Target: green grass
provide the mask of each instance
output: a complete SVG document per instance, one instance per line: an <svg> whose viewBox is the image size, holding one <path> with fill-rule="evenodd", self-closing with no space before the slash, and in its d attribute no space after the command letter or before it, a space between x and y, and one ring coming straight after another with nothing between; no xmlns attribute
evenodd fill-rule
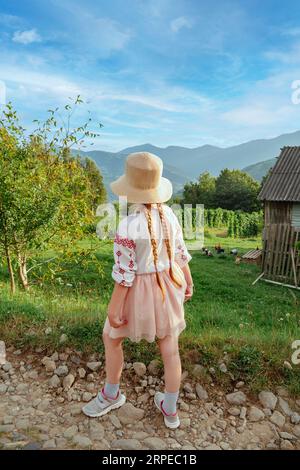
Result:
<svg viewBox="0 0 300 470"><path fill-rule="evenodd" d="M253 265L244 264L236 265L232 256L228 254L231 248L238 248L241 253L260 244L259 240L233 240L218 236L219 231L210 231L205 241L207 247L211 248L220 241L227 254L210 258L197 251L193 251L191 265L195 286L195 293L192 301L186 304L187 328L181 336L181 352L185 368L189 368L192 363L199 362L217 369L217 379L226 386L229 376L218 372L218 362L225 360L228 368L236 379L245 380L253 390L272 384L284 384L294 393L300 393L300 366L294 365L292 371L283 367L283 361L290 361L292 352L291 343L296 339L300 339L300 292L280 286L271 285L260 281L255 285L251 285L259 273L259 268ZM101 334L107 306L113 285L111 277L112 255L112 243L99 241L94 243L98 263L65 262L58 281L56 276L40 284L38 278L28 294L19 289L14 297L10 296L8 279L4 267L0 273L0 337L9 343L21 347L43 346L50 349L59 347L59 338L63 331L68 337L68 345L84 351L103 351ZM136 344L126 341L125 347L127 358L149 362L157 352L156 345L143 342ZM52 327L52 333L45 335L46 327ZM98 261L104 271L99 276ZM81 247L91 243L87 241Z"/></svg>

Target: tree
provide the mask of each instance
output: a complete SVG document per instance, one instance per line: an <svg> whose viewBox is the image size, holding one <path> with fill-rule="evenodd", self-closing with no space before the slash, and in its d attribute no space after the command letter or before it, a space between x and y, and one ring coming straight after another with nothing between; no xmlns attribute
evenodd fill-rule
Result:
<svg viewBox="0 0 300 470"><path fill-rule="evenodd" d="M0 118L0 248L6 257L11 285L11 291L15 292L15 279L13 263L16 259L21 283L26 290L29 286L28 273L27 262L33 250L55 242L55 245L70 246L69 239L77 239L84 235L84 227L92 221L94 216L91 201L95 196L92 183L79 159L70 156L70 146L82 143L85 137L92 137L97 134L88 130L87 124L70 131L70 120L64 133L64 127L58 125L56 114L58 110L50 111L50 117L27 138L25 131L19 124L17 114L9 103ZM74 111L68 104L65 108L68 116ZM77 98L74 107L82 102Z"/></svg>
<svg viewBox="0 0 300 470"><path fill-rule="evenodd" d="M193 182L188 183L184 186L183 199L183 203L196 205L197 204L204 204L205 208L210 208L214 207L215 190L216 182L216 178L212 176L209 172L203 172L199 177L197 182L193 183Z"/></svg>
<svg viewBox="0 0 300 470"><path fill-rule="evenodd" d="M217 207L234 210L240 210L250 212L260 209L260 203L257 198L260 186L258 182L253 179L250 175L240 170L235 170L223 169L216 180L215 203Z"/></svg>
<svg viewBox="0 0 300 470"><path fill-rule="evenodd" d="M92 207L95 211L98 205L106 201L106 192L104 184L102 175L99 170L99 169L94 161L86 157L82 163L86 175L89 181L91 186L92 196Z"/></svg>

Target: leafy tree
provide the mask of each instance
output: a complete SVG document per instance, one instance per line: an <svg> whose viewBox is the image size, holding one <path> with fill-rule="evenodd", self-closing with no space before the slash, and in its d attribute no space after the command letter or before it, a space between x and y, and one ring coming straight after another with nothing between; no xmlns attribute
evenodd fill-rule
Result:
<svg viewBox="0 0 300 470"><path fill-rule="evenodd" d="M5 109L0 119L0 249L6 258L9 272L12 293L15 289L14 261L17 263L20 280L25 289L29 288L28 273L34 266L28 269L27 264L34 250L51 245L62 250L70 249L70 239L75 240L83 236L85 226L93 220L91 201L95 196L93 183L83 167L79 158L70 157L70 149L74 144L81 145L85 137L93 137L97 135L89 130L87 123L71 131L69 118L75 107L82 102L78 96L73 107L67 104L64 109L67 114L67 128L62 127L57 120L58 109L49 111L50 117L43 123L27 138L25 131L19 124L17 116L10 103Z"/></svg>
<svg viewBox="0 0 300 470"><path fill-rule="evenodd" d="M95 211L98 205L106 201L106 190L103 182L103 178L95 162L89 158L85 158L82 164L86 175L90 183L92 192L92 206Z"/></svg>
<svg viewBox="0 0 300 470"><path fill-rule="evenodd" d="M260 207L260 203L257 198L260 186L258 182L254 180L251 176L246 173L239 170L235 170L223 169L216 180L215 203L217 207L234 210L240 210L248 212L257 211Z"/></svg>
<svg viewBox="0 0 300 470"><path fill-rule="evenodd" d="M203 172L199 177L197 182L192 182L188 183L184 186L183 197L183 203L196 205L197 204L204 204L205 207L208 208L214 207L215 190L216 182L216 178L212 176L209 172Z"/></svg>

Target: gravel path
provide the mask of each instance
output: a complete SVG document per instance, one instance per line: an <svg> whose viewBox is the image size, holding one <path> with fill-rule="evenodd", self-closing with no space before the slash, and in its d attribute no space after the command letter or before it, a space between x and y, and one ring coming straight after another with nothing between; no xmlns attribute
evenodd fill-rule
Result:
<svg viewBox="0 0 300 470"><path fill-rule="evenodd" d="M254 399L247 398L247 386L241 382L233 384L231 393L225 393L214 385L213 379L201 365L194 365L192 374L183 373L183 384L179 402L181 425L179 429L172 431L165 428L161 416L152 404L155 390L163 390L163 384L156 361L152 361L147 367L143 363L125 364L122 387L127 396L127 403L121 408L100 419L88 419L81 412L82 405L96 395L99 386L103 381L103 365L97 353L87 358L79 352L67 348L62 352L45 356L39 349L29 354L9 347L4 362L0 367L0 449L167 449L176 450L213 449L217 450L238 449L300 449L300 400L291 400L284 388L278 387L275 392L263 391ZM202 379L204 375L210 378L209 384Z"/></svg>

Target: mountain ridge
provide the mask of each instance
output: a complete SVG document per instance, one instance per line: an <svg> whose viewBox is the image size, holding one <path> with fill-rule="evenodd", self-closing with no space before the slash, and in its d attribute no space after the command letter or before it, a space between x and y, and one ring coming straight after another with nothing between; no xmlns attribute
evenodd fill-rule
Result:
<svg viewBox="0 0 300 470"><path fill-rule="evenodd" d="M282 134L276 137L261 139L257 139L228 147L219 147L208 144L193 148L188 148L181 146L170 145L166 147L159 147L149 143L128 147L116 152L109 152L101 150L83 151L79 151L80 155L92 158L99 167L102 172L105 184L111 199L112 195L109 188L109 183L123 173L124 169L124 160L129 153L140 151L146 151L154 153L161 157L164 163L164 175L172 181L175 193L182 189L185 183L189 181L195 181L202 172L209 171L212 175L217 176L223 168L236 169L240 169L248 173L259 181L274 163L276 157L279 155L281 147L289 145L300 145L300 130L289 133Z"/></svg>

